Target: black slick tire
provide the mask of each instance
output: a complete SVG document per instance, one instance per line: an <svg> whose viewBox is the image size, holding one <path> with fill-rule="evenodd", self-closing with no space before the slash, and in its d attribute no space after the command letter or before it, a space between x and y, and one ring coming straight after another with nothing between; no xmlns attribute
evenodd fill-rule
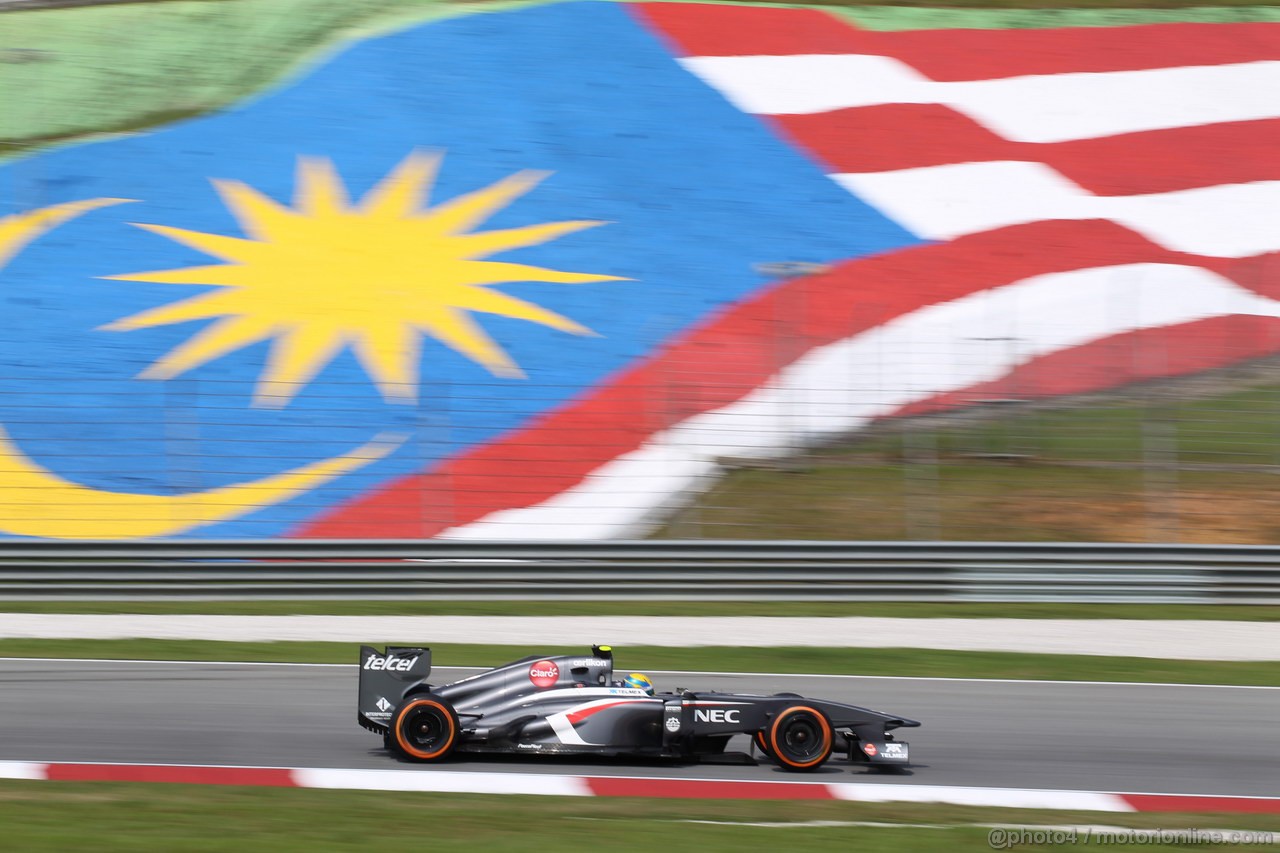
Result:
<svg viewBox="0 0 1280 853"><path fill-rule="evenodd" d="M834 748L834 733L829 720L820 710L804 705L794 705L781 711L767 727L766 736L770 756L781 768L789 771L804 772L815 770L828 760Z"/></svg>
<svg viewBox="0 0 1280 853"><path fill-rule="evenodd" d="M392 748L413 761L437 761L445 758L456 748L459 732L459 725L456 713L448 701L432 694L419 694L408 698L395 710L390 722L389 738Z"/></svg>

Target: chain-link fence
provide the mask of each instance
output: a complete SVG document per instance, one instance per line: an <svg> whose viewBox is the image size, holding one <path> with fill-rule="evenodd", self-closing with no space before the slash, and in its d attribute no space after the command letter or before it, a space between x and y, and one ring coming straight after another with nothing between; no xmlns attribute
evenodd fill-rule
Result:
<svg viewBox="0 0 1280 853"><path fill-rule="evenodd" d="M1228 336L1212 342L1126 335L1110 342L1117 358L1094 366L1076 365L1078 372L1102 369L1094 390L1053 396L1036 385L1034 363L1022 364L991 386L958 392L900 409L901 415L873 419L865 428L774 459L722 458L724 475L662 526L658 535L680 538L743 538L1272 543L1280 541L1280 373L1280 359L1259 356L1255 343ZM1162 359L1173 345L1185 360L1197 346L1207 362L1227 365L1183 375L1110 384L1104 372L1122 379L1125 359ZM1053 380L1070 384L1071 364L1050 364ZM802 417L798 409L779 416L779 430L785 418Z"/></svg>

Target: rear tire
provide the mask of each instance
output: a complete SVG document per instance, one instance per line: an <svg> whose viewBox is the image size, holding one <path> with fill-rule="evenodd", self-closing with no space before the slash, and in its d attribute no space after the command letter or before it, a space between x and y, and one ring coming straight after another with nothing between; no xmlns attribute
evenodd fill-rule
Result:
<svg viewBox="0 0 1280 853"><path fill-rule="evenodd" d="M438 761L448 756L457 744L459 729L458 718L451 704L442 698L431 694L421 694L407 699L396 710L390 722L390 740L393 747L408 758L418 761Z"/></svg>
<svg viewBox="0 0 1280 853"><path fill-rule="evenodd" d="M811 771L821 766L831 756L834 745L834 733L829 720L820 710L807 706L798 705L783 709L767 728L767 741L771 757L785 770L803 772Z"/></svg>

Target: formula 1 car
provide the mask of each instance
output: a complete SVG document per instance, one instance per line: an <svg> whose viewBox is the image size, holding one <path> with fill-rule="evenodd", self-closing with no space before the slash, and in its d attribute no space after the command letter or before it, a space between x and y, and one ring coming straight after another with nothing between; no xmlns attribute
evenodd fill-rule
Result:
<svg viewBox="0 0 1280 853"><path fill-rule="evenodd" d="M390 646L381 651L362 645L360 653L358 721L366 729L382 734L387 750L413 761L432 762L460 753L504 753L620 755L722 763L754 763L757 750L784 770L809 772L823 765L837 750L850 760L882 768L902 768L909 762L909 745L888 733L894 729L919 726L920 722L861 707L786 693L763 695L692 691L652 694L613 681L613 656L610 646L593 646L589 656L532 656L444 685L429 685L430 649ZM726 747L736 734L751 738L751 753L726 753Z"/></svg>

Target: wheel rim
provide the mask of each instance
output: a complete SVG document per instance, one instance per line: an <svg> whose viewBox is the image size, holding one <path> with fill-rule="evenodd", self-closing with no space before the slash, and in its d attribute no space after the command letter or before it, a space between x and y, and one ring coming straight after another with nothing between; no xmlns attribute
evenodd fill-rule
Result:
<svg viewBox="0 0 1280 853"><path fill-rule="evenodd" d="M421 760L432 760L448 754L452 748L457 734L457 723L451 711L445 704L425 698L415 700L398 713L393 728L398 745L409 757Z"/></svg>
<svg viewBox="0 0 1280 853"><path fill-rule="evenodd" d="M425 753L434 752L444 744L448 737L450 726L438 709L431 707L413 709L406 717L402 725L405 740L415 749Z"/></svg>
<svg viewBox="0 0 1280 853"><path fill-rule="evenodd" d="M824 715L812 708L801 706L795 706L782 712L775 721L770 731L769 741L773 757L784 766L797 770L808 770L820 766L831 754L834 744L832 729Z"/></svg>
<svg viewBox="0 0 1280 853"><path fill-rule="evenodd" d="M780 740L785 750L787 757L799 763L805 763L820 756L825 750L827 746L823 732L817 721L807 716L796 715L784 725Z"/></svg>

